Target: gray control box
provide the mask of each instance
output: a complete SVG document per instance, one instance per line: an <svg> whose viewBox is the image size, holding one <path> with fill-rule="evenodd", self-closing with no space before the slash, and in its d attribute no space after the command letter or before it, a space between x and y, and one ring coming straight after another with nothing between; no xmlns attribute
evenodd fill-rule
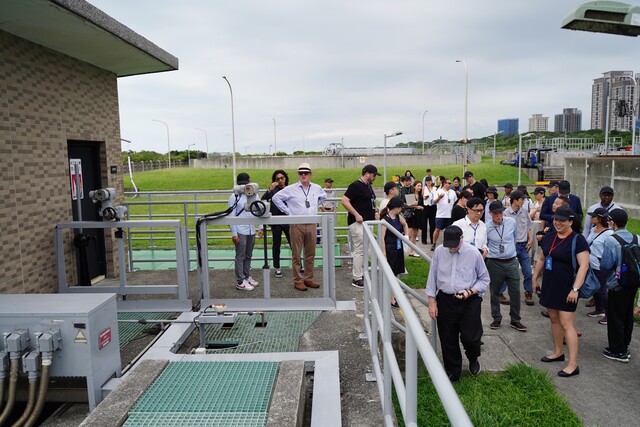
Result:
<svg viewBox="0 0 640 427"><path fill-rule="evenodd" d="M116 294L24 294L20 295L0 295L0 335L10 333L17 330L29 330L29 347L33 350L37 349L40 336L45 333L54 335L45 343L55 343L57 348L53 353L53 362L51 366L51 377L86 377L89 396L89 406L92 411L102 399L101 386L113 376L120 377L121 368L116 301ZM48 344L41 351L49 351Z"/></svg>

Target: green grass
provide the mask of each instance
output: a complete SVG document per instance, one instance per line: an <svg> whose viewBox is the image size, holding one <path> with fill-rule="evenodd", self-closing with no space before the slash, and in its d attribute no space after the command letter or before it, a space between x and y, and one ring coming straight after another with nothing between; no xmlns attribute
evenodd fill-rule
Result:
<svg viewBox="0 0 640 427"><path fill-rule="evenodd" d="M581 421L568 404L556 391L548 375L544 372L524 364L516 364L507 366L505 371L498 373L482 373L477 376L464 375L454 386L474 426L478 427L545 426L582 426ZM449 426L450 424L433 385L424 368L422 368L418 381L418 426ZM401 412L396 400L394 399L399 425L403 425Z"/></svg>

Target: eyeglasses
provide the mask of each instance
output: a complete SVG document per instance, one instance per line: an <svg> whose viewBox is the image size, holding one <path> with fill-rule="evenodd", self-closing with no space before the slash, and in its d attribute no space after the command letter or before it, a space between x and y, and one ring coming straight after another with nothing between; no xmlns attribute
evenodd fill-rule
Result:
<svg viewBox="0 0 640 427"><path fill-rule="evenodd" d="M483 213L484 211L485 210L481 208L479 209L470 209L473 211L477 213Z"/></svg>
<svg viewBox="0 0 640 427"><path fill-rule="evenodd" d="M310 172L298 172L298 175L302 175L300 176L306 175L310 175Z"/></svg>
<svg viewBox="0 0 640 427"><path fill-rule="evenodd" d="M283 176L279 176L274 179L278 180L283 180L287 179Z"/></svg>

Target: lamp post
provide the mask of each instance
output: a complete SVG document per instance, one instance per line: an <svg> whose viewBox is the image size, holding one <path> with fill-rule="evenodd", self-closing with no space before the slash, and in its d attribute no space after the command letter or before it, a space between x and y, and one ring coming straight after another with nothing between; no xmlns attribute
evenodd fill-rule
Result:
<svg viewBox="0 0 640 427"><path fill-rule="evenodd" d="M399 131L391 134L385 134L384 137L384 146L383 167L383 180L386 184L387 180L386 176L387 164L387 157L386 159L387 151L387 138L398 136L403 134Z"/></svg>
<svg viewBox="0 0 640 427"><path fill-rule="evenodd" d="M496 135L504 132L503 130L499 130L498 132L494 133L493 142L493 165L497 164L496 163Z"/></svg>
<svg viewBox="0 0 640 427"><path fill-rule="evenodd" d="M195 146L197 144L193 143L192 144L188 144L187 152L188 154L188 168L190 165L190 148L191 146Z"/></svg>
<svg viewBox="0 0 640 427"><path fill-rule="evenodd" d="M274 126L274 156L277 152L277 147L276 130L276 122L275 118L272 118Z"/></svg>
<svg viewBox="0 0 640 427"><path fill-rule="evenodd" d="M521 179L522 159L522 142L523 138L531 136L535 136L535 133L529 133L525 134L520 134L519 137L518 161L518 185L522 184L521 183Z"/></svg>
<svg viewBox="0 0 640 427"><path fill-rule="evenodd" d="M232 160L233 176L233 180L234 186L236 183L236 160L235 137L235 133L234 114L233 97L233 93L231 85L228 79L224 75L222 78L226 81L229 87L231 98L231 111L232 133Z"/></svg>
<svg viewBox="0 0 640 427"><path fill-rule="evenodd" d="M152 121L158 122L164 124L166 128L167 135L168 151L168 158L169 170L171 167L171 150L170 145L169 128L167 124L163 121L152 119Z"/></svg>
<svg viewBox="0 0 640 427"><path fill-rule="evenodd" d="M636 105L638 94L638 82L635 75L633 76L622 75L620 77L621 79L626 78L632 79L634 83L634 89L633 96L631 104L632 104L632 154L635 154L635 142L636 118L637 114L636 113Z"/></svg>
<svg viewBox="0 0 640 427"><path fill-rule="evenodd" d="M424 156L425 152L425 142L424 137L425 139L424 131L425 126L424 124L425 116L428 111L429 110L425 110L422 116L422 153Z"/></svg>
<svg viewBox="0 0 640 427"><path fill-rule="evenodd" d="M206 130L199 128L193 128L196 130L203 132L205 136L205 140L206 150L207 160L208 158L209 151L208 144L208 135L206 131Z"/></svg>
<svg viewBox="0 0 640 427"><path fill-rule="evenodd" d="M461 59L457 59L456 62L460 62L464 65L465 73L465 96L464 119L464 139L463 144L464 148L463 173L467 171L467 147L468 139L467 141L468 133L468 73L468 69L467 65L465 61Z"/></svg>

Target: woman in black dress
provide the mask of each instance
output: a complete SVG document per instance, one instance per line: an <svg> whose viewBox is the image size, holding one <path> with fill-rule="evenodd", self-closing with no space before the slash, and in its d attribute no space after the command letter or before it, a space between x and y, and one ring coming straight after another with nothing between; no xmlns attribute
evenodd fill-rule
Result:
<svg viewBox="0 0 640 427"><path fill-rule="evenodd" d="M574 325L576 308L579 295L579 289L584 283L589 266L589 247L584 237L574 232L571 227L574 219L574 213L571 208L564 206L559 208L555 211L553 222L556 231L545 234L541 244L541 251L536 264L532 279L534 292L539 288L537 279L543 272L540 304L548 309L552 332L554 349L553 353L540 359L544 362L565 361L563 350L563 337L566 342L570 360L563 370L558 371L558 376L567 377L579 374L578 359L578 336ZM571 249L575 240L575 249ZM577 272L573 265L578 266Z"/></svg>
<svg viewBox="0 0 640 427"><path fill-rule="evenodd" d="M423 217L425 204L424 206L422 183L419 181L415 181L413 185L413 194L416 201L407 202L406 206L410 208L406 211L412 212L411 216L406 219L409 229L408 237L412 243L416 243L418 233L421 228L424 221ZM416 254L411 248L409 256L420 257L420 255Z"/></svg>
<svg viewBox="0 0 640 427"><path fill-rule="evenodd" d="M402 240L397 237L394 233L387 231L387 227L382 227L382 238L384 242L382 250L395 276L397 276L405 272L404 250ZM407 235L408 231L407 223L401 213L404 204L401 198L396 196L389 200L387 206L382 209L380 213L381 219L385 221L402 234ZM400 308L394 296L392 294L392 300L391 305L395 308Z"/></svg>

